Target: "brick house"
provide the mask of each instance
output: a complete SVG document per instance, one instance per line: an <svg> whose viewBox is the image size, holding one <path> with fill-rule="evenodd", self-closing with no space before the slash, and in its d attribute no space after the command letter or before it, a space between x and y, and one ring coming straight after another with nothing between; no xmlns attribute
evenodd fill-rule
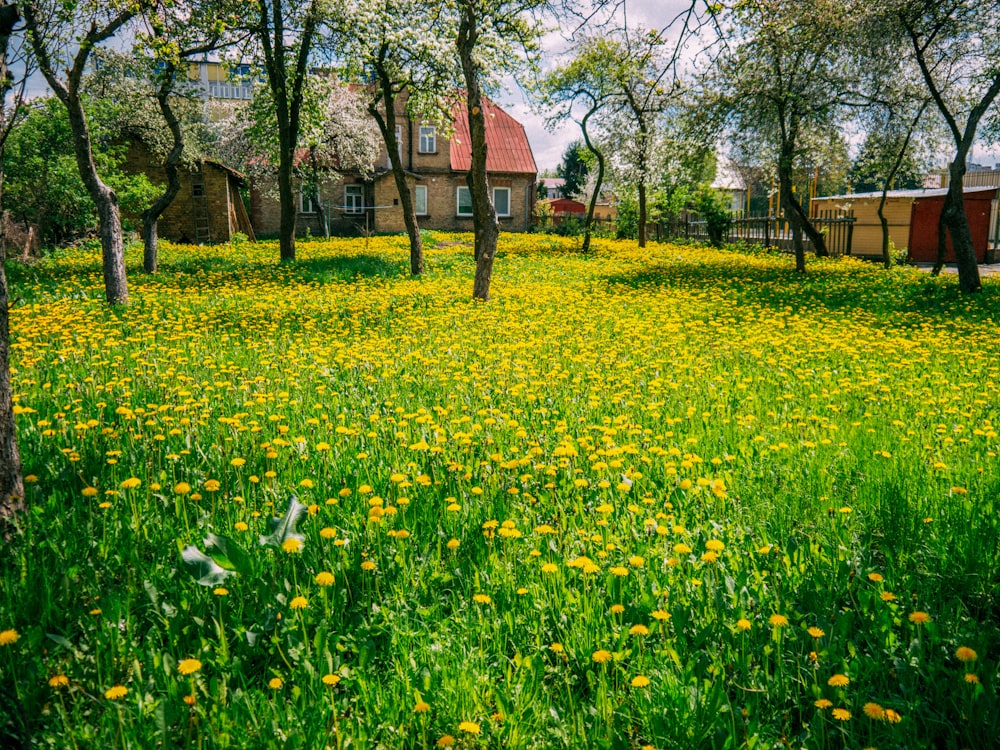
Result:
<svg viewBox="0 0 1000 750"><path fill-rule="evenodd" d="M442 138L434 126L411 120L406 113L404 94L397 101L397 137L421 227L428 229L472 231L471 200L467 185L467 175L471 166L471 140L465 103L459 101L452 107L453 131L450 139ZM309 197L300 195L296 231L322 235L324 231L321 219L325 214L332 234L350 234L364 231L393 233L406 231L398 194L384 146L371 179L358 174L347 174L322 186L320 192L322 214ZM496 104L488 101L485 105L488 144L487 171L502 231L526 231L530 229L536 196L537 168L523 126ZM258 235L275 235L279 231L280 207L273 191L251 186L251 219Z"/></svg>
<svg viewBox="0 0 1000 750"><path fill-rule="evenodd" d="M181 243L206 243L227 242L239 231L254 240L254 232L239 190L247 183L241 173L213 160L204 160L193 167L181 167L179 173L181 188L175 199L159 219L158 234L162 238ZM143 173L155 184L166 186L167 178L161 161L153 158L146 147L137 141L129 144L123 169L127 173L134 174Z"/></svg>

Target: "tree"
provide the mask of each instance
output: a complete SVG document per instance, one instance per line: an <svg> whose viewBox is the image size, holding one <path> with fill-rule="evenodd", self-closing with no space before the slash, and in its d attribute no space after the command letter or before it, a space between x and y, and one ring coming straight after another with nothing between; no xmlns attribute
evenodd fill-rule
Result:
<svg viewBox="0 0 1000 750"><path fill-rule="evenodd" d="M556 169L556 175L565 181L561 191L564 198L570 199L581 194L586 185L589 172L589 164L584 151L586 147L585 143L580 141L574 141L568 145L563 154L562 160Z"/></svg>
<svg viewBox="0 0 1000 750"><path fill-rule="evenodd" d="M38 225L40 239L45 243L55 245L99 232L99 215L79 172L73 141L73 135L66 107L55 97L33 99L22 107L18 123L6 142L2 158L5 186L5 209L18 220ZM92 140L97 146L93 152L94 164L103 181L114 191L122 216L123 227L127 226L129 215L138 215L157 191L145 175L126 175L122 168L127 148L120 142L125 131L118 114L122 110L132 113L141 108L135 99L122 100L123 104L85 95L85 111Z"/></svg>
<svg viewBox="0 0 1000 750"><path fill-rule="evenodd" d="M980 291L981 281L964 202L963 184L968 156L975 141L980 124L1000 95L1000 47L996 42L996 31L1000 26L1000 2L996 0L932 0L907 1L894 0L880 5L884 14L891 13L900 28L908 50L920 71L923 82L946 126L954 146L954 155L949 166L949 186L940 220L938 272L943 264L946 231L951 240L957 263L960 289L967 293Z"/></svg>
<svg viewBox="0 0 1000 750"><path fill-rule="evenodd" d="M324 213L321 189L344 172L371 173L379 150L379 134L367 111L364 97L332 75L318 73L311 74L304 91L300 117L298 143L292 169L292 190L312 199L324 226L329 219ZM219 137L211 150L224 161L245 171L255 182L272 190L280 170L278 154L281 148L272 96L269 87L258 87L250 104L230 109L216 124Z"/></svg>
<svg viewBox="0 0 1000 750"><path fill-rule="evenodd" d="M16 431L9 363L9 295L5 267L5 243L0 240L0 520L6 521L24 507L24 489ZM19 49L12 46L11 39L20 16L16 5L2 0L0 4L0 153L4 147L23 97L24 89L23 84L30 69ZM19 92L14 97L12 112L7 106L8 96L16 87L10 64L15 59L25 68ZM2 207L2 173L0 173L0 207Z"/></svg>
<svg viewBox="0 0 1000 750"><path fill-rule="evenodd" d="M805 272L803 232L808 236L818 256L827 254L824 237L812 224L792 188L796 166L805 153L805 139L833 138L840 111L854 101L855 84L851 67L843 64L843 38L852 21L847 6L837 0L817 0L807 3L782 0L749 0L737 4L730 17L733 24L732 43L719 57L708 86L713 95L709 106L720 114L732 132L755 134L759 139L772 145L775 153L781 207L792 229L797 271Z"/></svg>
<svg viewBox="0 0 1000 750"><path fill-rule="evenodd" d="M173 202L180 190L179 168L188 147L183 121L174 104L183 82L178 82L178 71L182 70L186 60L220 49L227 18L219 14L217 5L209 0L196 1L179 4L162 3L145 15L146 32L139 37L149 55L150 67L141 79L150 84L162 121L170 135L170 145L163 158L163 166L168 180L166 188L142 213L142 234L144 246L143 265L145 273L154 273L157 269L158 243L158 220ZM187 153L188 160L193 161L202 157L197 148L194 153Z"/></svg>
<svg viewBox="0 0 1000 750"><path fill-rule="evenodd" d="M257 0L252 6L256 14L247 27L262 53L276 123L278 165L277 176L280 207L280 257L282 262L294 261L297 209L294 172L311 56L323 18L325 3L321 0Z"/></svg>
<svg viewBox="0 0 1000 750"><path fill-rule="evenodd" d="M576 110L582 105L583 113L579 120L585 146L596 162L597 168L594 178L584 225L583 253L589 252L596 204L603 186L606 169L606 157L593 134L591 122L595 117L599 118L603 109L609 106L616 92L613 82L607 74L613 62L614 51L603 37L582 37L573 48L569 62L551 71L542 82L543 106L551 112L547 120L549 127L580 115ZM579 191L569 189L571 179L579 179L585 186L589 168L577 177L578 168L571 167L571 158L586 166L579 153L579 142L575 142L566 150L560 168L562 177L568 182L562 194L567 197Z"/></svg>
<svg viewBox="0 0 1000 750"><path fill-rule="evenodd" d="M29 0L22 5L27 33L39 69L50 87L68 112L76 160L80 175L98 211L106 298L110 304L128 304L128 292L124 258L124 243L118 197L115 191L102 180L95 162L90 131L81 94L81 85L91 54L96 47L115 36L149 4L146 0L118 0L98 2L94 0ZM59 64L64 57L69 60L61 74Z"/></svg>
<svg viewBox="0 0 1000 750"><path fill-rule="evenodd" d="M653 169L657 118L661 115L672 95L676 93L676 86L666 87L663 82L666 73L670 68L664 58L667 43L663 34L655 30L638 29L630 31L626 25L621 32L607 40L611 44L612 64L609 73L618 93L616 104L616 129L622 134L619 164L623 169L627 166L630 176L629 182L635 185L638 202L638 243L640 248L646 247L646 232L649 215L647 189L653 178Z"/></svg>
<svg viewBox="0 0 1000 750"><path fill-rule="evenodd" d="M369 88L368 111L376 121L386 149L398 194L409 241L411 274L420 275L424 269L422 242L415 206L397 134L397 104L402 98L409 118L434 123L440 130L449 127L450 109L446 100L453 95L457 75L454 62L454 17L446 12L446 5L429 0L360 0L346 7L338 17L334 34L341 56L373 81Z"/></svg>
<svg viewBox="0 0 1000 750"><path fill-rule="evenodd" d="M472 161L468 179L473 211L474 253L477 264L473 292L474 298L488 300L493 266L499 234L499 224L488 182L486 128L483 89L496 86L499 77L519 61L533 67L540 31L535 15L545 7L545 0L455 0L458 18L456 43L458 58L466 88L465 99L470 132Z"/></svg>

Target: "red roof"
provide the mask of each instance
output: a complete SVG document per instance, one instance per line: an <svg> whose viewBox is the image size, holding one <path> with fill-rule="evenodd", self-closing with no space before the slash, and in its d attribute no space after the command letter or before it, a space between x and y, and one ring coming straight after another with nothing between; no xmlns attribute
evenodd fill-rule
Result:
<svg viewBox="0 0 1000 750"><path fill-rule="evenodd" d="M496 173L537 174L537 167L523 126L498 106L484 98L483 105L486 119L487 171ZM454 130L450 146L450 162L452 171L466 172L471 169L471 140L466 102L460 101L453 106Z"/></svg>
<svg viewBox="0 0 1000 750"><path fill-rule="evenodd" d="M559 198L546 201L551 208L554 214L569 213L581 214L586 213L587 209L584 204L571 199Z"/></svg>

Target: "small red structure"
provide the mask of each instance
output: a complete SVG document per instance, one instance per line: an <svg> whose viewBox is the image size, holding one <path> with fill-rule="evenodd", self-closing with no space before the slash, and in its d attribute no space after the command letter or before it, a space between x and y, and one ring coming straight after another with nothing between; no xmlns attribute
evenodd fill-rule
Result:
<svg viewBox="0 0 1000 750"><path fill-rule="evenodd" d="M915 196L912 204L908 247L909 251L908 260L915 262L933 262L937 261L938 226L947 190L928 190L924 195ZM970 227L976 258L979 263L987 262L990 249L991 231L997 221L997 209L1000 187L973 187L964 189L964 203ZM948 237L945 262L956 262L950 237Z"/></svg>
<svg viewBox="0 0 1000 750"><path fill-rule="evenodd" d="M570 214L577 214L581 215L585 214L587 210L585 204L566 198L560 198L547 201L548 205L550 206L554 216L564 216Z"/></svg>

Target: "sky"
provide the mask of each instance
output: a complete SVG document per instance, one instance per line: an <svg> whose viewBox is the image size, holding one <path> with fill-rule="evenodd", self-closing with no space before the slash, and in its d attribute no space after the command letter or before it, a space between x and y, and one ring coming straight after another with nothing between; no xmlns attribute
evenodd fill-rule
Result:
<svg viewBox="0 0 1000 750"><path fill-rule="evenodd" d="M497 98L507 112L524 125L539 171L554 170L559 163L566 148L571 142L582 138L579 126L573 122L567 122L551 132L544 127L545 113L539 111L524 92L512 81L508 81L508 92ZM627 0L627 21L631 29L638 26L661 29L690 4L690 0ZM549 68L558 63L560 54L566 49L567 43L561 30L549 30L543 40L543 69Z"/></svg>
<svg viewBox="0 0 1000 750"><path fill-rule="evenodd" d="M547 130L544 123L545 115L533 104L528 95L511 80L508 84L508 90L498 98L499 103L516 119L524 125L540 173L547 170L553 171L560 162L565 149L571 142L582 138L579 126L573 122L568 122L553 130ZM640 26L661 29L691 4L689 0L628 0L627 7L629 28ZM560 31L556 30L545 35L543 42L543 69L549 68L558 63L560 55L567 47L567 43ZM1000 163L1000 145L988 149L978 145L973 148L971 161L987 165Z"/></svg>

